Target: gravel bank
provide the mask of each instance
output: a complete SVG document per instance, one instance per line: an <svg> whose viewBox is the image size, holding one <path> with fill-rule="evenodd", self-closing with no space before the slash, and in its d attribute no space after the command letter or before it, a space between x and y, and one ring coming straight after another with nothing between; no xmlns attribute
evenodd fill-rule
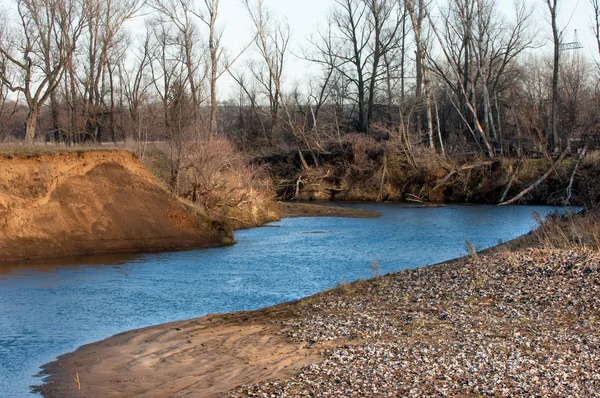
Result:
<svg viewBox="0 0 600 398"><path fill-rule="evenodd" d="M290 341L303 343L312 348L321 347L322 362L302 368L296 377L243 386L230 393L233 397L297 397L476 396L499 396L566 397L600 396L600 308L598 295L600 291L600 253L586 249L576 250L522 249L514 252L505 251L379 277L371 281L361 281L305 299L296 305L291 317L273 322L282 327L282 332Z"/></svg>

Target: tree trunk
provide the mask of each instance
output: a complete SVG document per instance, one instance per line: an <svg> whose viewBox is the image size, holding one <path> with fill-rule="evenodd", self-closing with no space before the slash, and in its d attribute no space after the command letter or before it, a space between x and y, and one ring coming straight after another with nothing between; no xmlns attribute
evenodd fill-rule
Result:
<svg viewBox="0 0 600 398"><path fill-rule="evenodd" d="M217 119L217 95L216 91L217 77L217 65L213 62L211 73L211 86L210 91L211 102L209 134L209 140L212 141L216 133Z"/></svg>
<svg viewBox="0 0 600 398"><path fill-rule="evenodd" d="M422 103L422 84L423 80L422 73L422 60L420 48L417 44L415 64L416 75L415 98L417 108L416 109L416 128L419 139L421 139L422 126L421 123L421 111L420 107Z"/></svg>
<svg viewBox="0 0 600 398"><path fill-rule="evenodd" d="M408 16L406 6L403 11L402 24L402 34L400 56L400 97L401 107L404 106L405 94L405 59L406 53L405 55L406 45L406 20ZM401 108L401 112L403 109Z"/></svg>
<svg viewBox="0 0 600 398"><path fill-rule="evenodd" d="M358 90L358 103L359 113L358 117L359 131L363 133L367 133L368 129L368 122L367 118L365 114L365 102L364 83L362 77L362 71L359 77Z"/></svg>
<svg viewBox="0 0 600 398"><path fill-rule="evenodd" d="M558 101L559 62L560 60L560 35L557 24L557 14L558 0L546 0L551 16L551 20L553 35L554 46L553 65L552 93L551 116L551 131L554 149L554 153L559 153L561 148L557 123Z"/></svg>
<svg viewBox="0 0 600 398"><path fill-rule="evenodd" d="M112 140L115 145L117 142L116 131L115 108L115 103L113 73L113 65L107 60L107 68L109 75L109 91L110 101L109 124L109 128Z"/></svg>
<svg viewBox="0 0 600 398"><path fill-rule="evenodd" d="M423 71L423 82L425 93L426 103L427 119L428 131L429 145L432 150L435 151L434 135L433 131L433 127L432 104L431 106L432 98L429 76L429 72L426 59L423 59L422 65Z"/></svg>
<svg viewBox="0 0 600 398"><path fill-rule="evenodd" d="M418 14L417 14L412 1L404 1L411 17L417 49L417 84L416 91L417 103L420 104L422 100L421 85L425 92L429 145L432 150L435 150L432 115L430 82L429 71L426 58L426 49L421 37L421 32L422 22L424 18L425 6L422 0L418 0ZM418 112L417 128L419 133L421 130L421 125L420 118L421 112Z"/></svg>
<svg viewBox="0 0 600 398"><path fill-rule="evenodd" d="M54 136L55 143L59 143L62 139L62 135L60 127L58 120L59 114L58 102L57 100L55 90L50 95L51 118L52 124L52 128Z"/></svg>
<svg viewBox="0 0 600 398"><path fill-rule="evenodd" d="M209 28L209 41L211 64L210 96L210 110L209 133L209 141L212 141L216 133L217 123L217 89L219 54L219 42L215 36L216 22L218 11L219 1L217 0L209 4L207 2L207 6L211 5L208 10L210 17L210 21L208 22Z"/></svg>
<svg viewBox="0 0 600 398"><path fill-rule="evenodd" d="M39 112L36 107L30 107L26 120L26 129L25 142L27 146L33 146L36 130L37 120Z"/></svg>
<svg viewBox="0 0 600 398"><path fill-rule="evenodd" d="M371 6L371 10L374 21L373 20L375 39L375 47L373 53L372 69L369 81L368 94L367 114L366 121L367 128L373 118L375 95L375 91L380 61L382 56L381 33L381 24L379 11L377 8L378 6L374 1Z"/></svg>

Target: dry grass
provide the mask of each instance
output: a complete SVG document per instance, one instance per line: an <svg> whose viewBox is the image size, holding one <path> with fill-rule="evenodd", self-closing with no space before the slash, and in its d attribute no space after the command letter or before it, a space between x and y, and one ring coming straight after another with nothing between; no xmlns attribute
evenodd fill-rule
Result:
<svg viewBox="0 0 600 398"><path fill-rule="evenodd" d="M561 215L555 214L542 221L538 215L539 227L535 230L533 234L537 241L543 246L548 248L565 249L571 249L592 248L600 251L600 209L595 208L580 214L573 214Z"/></svg>
<svg viewBox="0 0 600 398"><path fill-rule="evenodd" d="M582 166L592 166L599 165L600 163L600 150L594 150L592 151L588 151L582 161Z"/></svg>
<svg viewBox="0 0 600 398"><path fill-rule="evenodd" d="M28 155L51 154L66 152L84 152L104 150L124 150L132 152L135 152L135 147L131 142L106 143L88 144L68 146L63 144L47 143L36 143L32 146L28 146L20 142L16 142L14 143L0 143L0 153L7 156Z"/></svg>
<svg viewBox="0 0 600 398"><path fill-rule="evenodd" d="M359 280L349 283L343 279L337 283L335 288L331 291L333 294L337 294L345 296L352 297L365 294L368 289L370 285L377 281L371 280L373 281L359 279Z"/></svg>

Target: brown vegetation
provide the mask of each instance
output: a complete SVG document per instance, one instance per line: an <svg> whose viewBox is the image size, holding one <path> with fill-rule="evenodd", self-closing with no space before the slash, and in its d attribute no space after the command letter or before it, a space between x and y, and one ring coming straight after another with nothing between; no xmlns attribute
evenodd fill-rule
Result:
<svg viewBox="0 0 600 398"><path fill-rule="evenodd" d="M588 153L580 160L575 156L567 156L556 164L552 158L501 158L491 159L475 156L440 156L428 149L413 149L409 156L406 146L397 140L379 142L361 135L349 135L344 138L341 145L333 144L326 150L318 153L319 166L306 168L302 164L297 151L255 158L254 162L265 165L273 180L278 196L283 199L309 200L390 201L410 201L428 203L479 203L496 204L514 197L532 185L543 175L548 174L546 178L520 198L519 203L593 206L600 198L598 174L597 152Z"/></svg>
<svg viewBox="0 0 600 398"><path fill-rule="evenodd" d="M257 226L278 219L277 209L273 202L274 195L270 180L261 167L249 165L244 155L234 149L227 140L213 140L187 144L175 161L167 145L152 145L147 149L144 161L152 172L168 185L171 192L202 209L213 218L222 221L230 230Z"/></svg>
<svg viewBox="0 0 600 398"><path fill-rule="evenodd" d="M556 214L544 221L539 223L539 227L533 232L533 236L542 247L560 249L564 249L581 250L587 248L591 248L600 251L600 209L596 207L591 209L587 210L581 215L571 214L562 215Z"/></svg>

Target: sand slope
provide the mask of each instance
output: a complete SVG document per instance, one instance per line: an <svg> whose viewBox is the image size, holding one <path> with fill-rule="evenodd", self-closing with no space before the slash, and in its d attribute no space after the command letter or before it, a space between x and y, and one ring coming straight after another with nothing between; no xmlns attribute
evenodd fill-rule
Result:
<svg viewBox="0 0 600 398"><path fill-rule="evenodd" d="M271 324L265 317L272 316L264 310L255 312L214 315L192 320L180 321L122 333L100 342L81 347L74 353L66 354L54 362L45 366L46 373L50 375L45 384L38 389L43 395L55 398L86 397L92 398L99 397L195 397L210 398L227 396L227 392L242 384L294 376L301 367L320 361L318 347L308 347L305 343L290 343L280 331L281 327ZM78 373L82 390L77 390L77 385L73 378ZM286 305L278 306L285 311Z"/></svg>
<svg viewBox="0 0 600 398"><path fill-rule="evenodd" d="M134 155L125 151L94 151L36 155L0 156L0 262L98 253L154 251L214 245L221 242L221 234L195 214L194 210L172 197Z"/></svg>

